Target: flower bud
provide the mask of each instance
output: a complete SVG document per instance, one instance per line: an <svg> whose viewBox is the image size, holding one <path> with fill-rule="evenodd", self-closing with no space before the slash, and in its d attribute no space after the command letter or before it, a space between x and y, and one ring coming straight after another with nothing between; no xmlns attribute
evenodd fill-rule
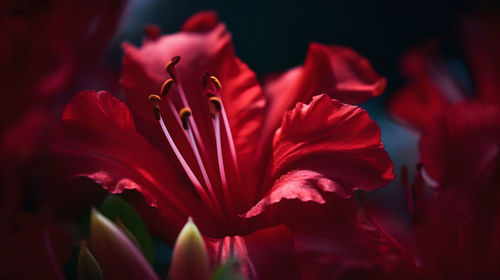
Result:
<svg viewBox="0 0 500 280"><path fill-rule="evenodd" d="M106 279L158 279L158 277L141 252L129 237L112 222L93 208L91 216L91 239L92 251L101 266L104 275Z"/></svg>
<svg viewBox="0 0 500 280"><path fill-rule="evenodd" d="M198 229L190 217L188 221L181 231L177 239L175 244L171 266L170 275L170 280L206 280L210 279L211 272L210 271L209 261L205 245L201 235Z"/></svg>
<svg viewBox="0 0 500 280"><path fill-rule="evenodd" d="M78 280L100 280L104 279L102 272L99 265L96 260L92 254L88 249L85 241L81 241L80 252L78 258L77 266L78 276Z"/></svg>

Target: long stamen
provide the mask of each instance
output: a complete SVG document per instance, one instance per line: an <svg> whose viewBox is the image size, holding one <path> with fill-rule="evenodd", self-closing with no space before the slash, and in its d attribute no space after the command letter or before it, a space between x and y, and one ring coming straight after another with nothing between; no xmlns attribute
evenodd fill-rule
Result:
<svg viewBox="0 0 500 280"><path fill-rule="evenodd" d="M174 142L161 116L160 112L159 101L162 99L157 95L150 95L148 100L152 101L155 115L169 144L174 152L184 170L195 187L195 189L200 196L204 203L209 206L212 210L217 216L216 210L210 199L193 172L185 160L177 147Z"/></svg>
<svg viewBox="0 0 500 280"><path fill-rule="evenodd" d="M220 111L222 118L223 124L225 128L227 139L229 145L232 161L235 168L236 175L239 183L240 177L240 172L239 165L237 157L236 150L232 134L226 112L225 108L222 102L220 102ZM220 93L222 87L220 82L215 76L211 75L209 79L213 86L215 90L214 91L217 98L221 101L222 99Z"/></svg>
<svg viewBox="0 0 500 280"><path fill-rule="evenodd" d="M221 103L218 97L210 97L209 100L210 112L212 116L212 120L216 142L217 154L219 169L223 190L226 205L230 213L234 213L232 206L231 199L229 194L227 182L222 151L221 135L220 128L220 115L219 117L221 107Z"/></svg>
<svg viewBox="0 0 500 280"><path fill-rule="evenodd" d="M167 73L171 76L171 78L175 83L177 87L177 90L181 99L182 106L186 108L190 108L189 104L184 91L182 84L180 81L178 74L174 66L181 60L180 56L176 56L166 64L165 69ZM189 118L189 122L192 129L197 142L200 146L202 150L203 155L206 155L206 151L200 136L199 130L196 124L192 118Z"/></svg>
<svg viewBox="0 0 500 280"><path fill-rule="evenodd" d="M219 204L211 183L210 181L202 160L194 138L193 131L190 126L189 119L191 115L191 109L184 107L186 108L181 109L179 113L184 128L188 133L189 138L191 146L200 169L204 180L210 195L213 200L214 204L217 208L217 210L222 211Z"/></svg>

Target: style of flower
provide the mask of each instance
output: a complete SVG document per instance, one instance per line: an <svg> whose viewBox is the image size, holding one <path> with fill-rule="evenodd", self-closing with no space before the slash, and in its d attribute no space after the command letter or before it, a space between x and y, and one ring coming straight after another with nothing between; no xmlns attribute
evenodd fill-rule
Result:
<svg viewBox="0 0 500 280"><path fill-rule="evenodd" d="M190 215L204 236L213 263L220 263L232 256L240 260L242 273L249 279L297 279L302 272L302 278L321 277L352 266L369 263L375 257L369 249L374 245L365 239L368 235L357 222L355 201L352 195L355 189L374 190L388 184L393 178L393 165L380 140L380 130L363 109L342 102L357 103L382 93L386 80L376 74L367 60L348 48L312 43L304 65L271 77L261 88L254 73L235 56L230 35L212 12L204 12L195 15L185 23L180 33L146 40L140 49L124 43L122 83L128 106L105 92L84 91L76 95L63 113L61 129L54 142L54 148L73 174L91 178L114 194L132 188L140 192L148 203L157 208L168 224L171 237L175 236ZM309 264L310 260L326 254L330 260L326 263ZM303 264L296 265L295 258L304 259Z"/></svg>

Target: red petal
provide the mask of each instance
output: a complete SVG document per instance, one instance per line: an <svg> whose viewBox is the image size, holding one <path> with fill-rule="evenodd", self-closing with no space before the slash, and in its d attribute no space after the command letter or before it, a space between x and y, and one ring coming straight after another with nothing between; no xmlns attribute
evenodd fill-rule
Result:
<svg viewBox="0 0 500 280"><path fill-rule="evenodd" d="M402 59L401 70L409 81L408 85L398 90L388 105L388 110L393 117L402 122L420 130L424 128L437 118L450 103L461 100L464 96L461 88L454 82L445 68L443 59L437 55L437 43L431 40L429 43L416 47L408 52Z"/></svg>
<svg viewBox="0 0 500 280"><path fill-rule="evenodd" d="M273 144L273 166L271 177L277 182L261 202L267 205L278 202L280 198L300 198L306 201L310 200L322 203L318 190L330 192L334 192L343 197L347 197L356 189L374 190L387 184L394 178L393 171L393 164L384 148L380 138L380 131L376 123L372 121L364 110L356 106L343 104L324 95L314 97L309 105L298 103L295 109L285 115L280 128L276 133ZM259 213L255 208L249 211L255 215Z"/></svg>
<svg viewBox="0 0 500 280"><path fill-rule="evenodd" d="M357 216L357 206L354 198L345 199L331 193L323 194L326 204L320 204L309 202L304 203L298 199L292 200L285 200L278 204L267 206L265 213L251 219L249 222L266 226L273 221L279 221L288 225L294 237L294 244L297 264L300 269L302 279L335 279L345 271L352 268L383 267L392 264L395 251L393 244L384 237L378 229L368 222L362 223Z"/></svg>
<svg viewBox="0 0 500 280"><path fill-rule="evenodd" d="M324 45L317 43L311 43L304 64L282 74L270 77L265 83L264 89L270 100L269 114L265 124L272 129L276 127L284 112L292 108L296 102L309 102L312 96L323 93L342 102L352 104L364 102L371 97L380 95L385 90L386 80L374 71L369 61L351 49L346 47Z"/></svg>
<svg viewBox="0 0 500 280"><path fill-rule="evenodd" d="M218 23L217 14L215 11L203 11L197 13L193 15L187 20L184 23L181 30L185 32L207 32L215 28L219 22Z"/></svg>
<svg viewBox="0 0 500 280"><path fill-rule="evenodd" d="M430 177L441 184L453 184L474 186L488 181L491 177L498 160L500 136L500 107L493 105L488 105L470 102L465 102L454 105L422 135L420 144L421 160L425 170Z"/></svg>
<svg viewBox="0 0 500 280"><path fill-rule="evenodd" d="M191 215L200 208L198 199L172 171L172 165L162 156L161 152L153 147L140 135L135 130L131 115L126 106L108 93L104 92L83 91L75 96L66 108L63 115L63 123L53 142L53 148L71 175L81 175L91 178L113 193L119 193L126 189L136 189L141 192L150 205L158 206L173 225L182 226L187 216Z"/></svg>
<svg viewBox="0 0 500 280"><path fill-rule="evenodd" d="M464 41L468 57L468 61L471 68L471 73L474 79L477 93L482 100L495 103L500 104L500 82L497 80L500 75L500 44L500 22L498 18L498 10L493 10L490 15L483 15L481 19L476 19L470 18L464 24Z"/></svg>
<svg viewBox="0 0 500 280"><path fill-rule="evenodd" d="M143 133L147 130L149 141L157 141L164 138L152 113L150 103L147 99L148 95L159 91L162 84L168 77L164 70L165 63L175 56L181 56L181 61L175 66L184 89L194 117L209 153L215 151L215 144L208 104L201 82L202 75L207 71L218 77L222 84L222 100L226 109L237 151L241 169L248 177L255 178L256 162L257 147L264 115L265 99L254 73L235 56L230 35L223 24L218 24L214 29L206 33L193 33L183 32L163 37L153 42L146 43L139 49L128 44L124 45L125 54L123 64L122 83L125 90L127 100L134 115L138 129ZM186 143L185 139L179 126L171 115L164 118L169 129L177 128L178 132L173 134L183 138L177 139L176 143ZM239 198L254 197L254 187L241 188L246 193ZM175 86L170 94L176 100L178 99ZM218 162L214 153L209 160L211 162ZM179 148L189 154L190 149ZM152 136L152 132L159 133Z"/></svg>
<svg viewBox="0 0 500 280"><path fill-rule="evenodd" d="M239 260L241 270L246 279L298 279L299 276L295 264L293 256L293 241L292 236L289 230L286 226L281 225L275 227L259 230L244 236L228 236L222 239L218 239L206 238L206 244L208 248L208 252L215 264L222 263L231 257L230 253L232 250L233 257Z"/></svg>

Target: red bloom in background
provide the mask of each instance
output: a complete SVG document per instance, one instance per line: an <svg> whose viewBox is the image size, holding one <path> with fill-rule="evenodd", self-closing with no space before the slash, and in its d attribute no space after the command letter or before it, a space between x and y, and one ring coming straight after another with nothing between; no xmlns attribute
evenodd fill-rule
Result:
<svg viewBox="0 0 500 280"><path fill-rule="evenodd" d="M42 193L38 175L35 180L32 173L38 172L41 164L33 162L35 157L45 142L52 119L52 110L57 98L74 90L69 90L77 76L85 67L96 60L106 45L117 25L125 0L87 1L71 0L25 1L7 0L0 3L0 71L2 78L0 85L0 175L2 179L0 191L0 259L2 266L0 273L1 279L58 279L62 275L61 264L66 262L71 249L71 241L59 234L56 238L49 236L54 226L49 211L41 210L38 216L23 212L23 204L30 195ZM25 186L27 181L36 186L31 189Z"/></svg>
<svg viewBox="0 0 500 280"><path fill-rule="evenodd" d="M403 60L403 72L409 75L410 83L397 93L389 106L389 111L397 117L422 131L420 143L420 158L427 181L433 188L430 192L430 197L425 195L423 174L417 173L417 182L409 189L408 202L412 219L412 225L416 236L419 254L416 258L420 268L420 275L427 279L497 279L500 275L499 237L500 219L500 193L498 187L500 183L500 83L497 76L500 71L500 23L496 17L485 17L479 19L468 19L464 24L464 35L466 51L469 57L469 64L475 87L475 96L468 98L463 87L458 84L447 71L442 60L435 54L435 46L428 45L411 51Z"/></svg>
<svg viewBox="0 0 500 280"><path fill-rule="evenodd" d="M190 215L206 238L213 262L219 263L232 255L240 259L242 272L250 279L294 279L298 277L295 258L304 277L329 277L352 266L369 265L375 256L374 243L368 232L358 223L353 191L357 189L374 190L387 184L393 179L392 164L380 140L380 130L363 109L341 102L361 102L382 92L385 87L385 79L377 75L367 60L347 48L312 43L304 65L272 77L261 88L254 73L235 56L230 35L212 12L204 12L194 16L185 23L182 32L146 41L140 49L124 43L122 84L129 107L106 92L84 91L75 96L64 112L62 126L54 148L71 170L71 174L90 177L114 194L129 189L139 190L150 205L156 206L168 224L170 237L174 237Z"/></svg>
<svg viewBox="0 0 500 280"><path fill-rule="evenodd" d="M389 103L388 109L392 116L418 130L422 130L445 111L450 105L468 99L484 103L500 104L500 83L497 78L500 74L500 55L498 51L500 47L500 24L494 12L490 15L479 18L468 18L463 23L463 40L469 68L473 79L475 89L473 96L469 98L472 94L468 93L464 86L458 82L448 70L443 57L439 54L437 41L431 41L426 44L413 48L402 58L401 71L408 79L408 83L397 92Z"/></svg>

